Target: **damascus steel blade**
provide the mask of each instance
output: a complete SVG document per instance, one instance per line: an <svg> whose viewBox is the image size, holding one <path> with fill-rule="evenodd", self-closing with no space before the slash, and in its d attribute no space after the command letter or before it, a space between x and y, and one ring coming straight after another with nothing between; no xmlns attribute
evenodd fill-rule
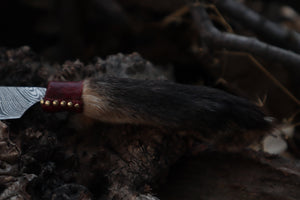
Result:
<svg viewBox="0 0 300 200"><path fill-rule="evenodd" d="M8 119L12 119L19 118L23 115L25 111L33 105L38 102L45 96L46 88L32 87L0 87L0 120Z"/></svg>

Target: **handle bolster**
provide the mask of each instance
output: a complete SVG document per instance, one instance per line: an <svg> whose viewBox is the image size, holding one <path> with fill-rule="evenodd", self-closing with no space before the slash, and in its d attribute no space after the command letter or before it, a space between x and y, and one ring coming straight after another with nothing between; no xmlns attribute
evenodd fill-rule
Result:
<svg viewBox="0 0 300 200"><path fill-rule="evenodd" d="M51 81L53 82L49 82L45 96L41 103L43 110L49 112L53 112L68 111L79 112L79 113L83 111L83 104L82 95L83 81L77 82L59 82Z"/></svg>

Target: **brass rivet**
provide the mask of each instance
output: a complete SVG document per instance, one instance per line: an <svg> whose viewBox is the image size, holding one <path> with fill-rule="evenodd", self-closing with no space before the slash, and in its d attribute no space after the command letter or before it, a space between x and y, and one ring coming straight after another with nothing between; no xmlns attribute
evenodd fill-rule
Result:
<svg viewBox="0 0 300 200"><path fill-rule="evenodd" d="M52 104L55 106L58 106L59 103L58 100L54 100Z"/></svg>
<svg viewBox="0 0 300 200"><path fill-rule="evenodd" d="M62 106L66 106L66 101L61 101L60 104Z"/></svg>
<svg viewBox="0 0 300 200"><path fill-rule="evenodd" d="M45 103L43 98L42 100L41 98L40 103L41 104L43 105Z"/></svg>
<svg viewBox="0 0 300 200"><path fill-rule="evenodd" d="M45 103L46 106L50 106L51 102L48 100L46 100Z"/></svg>
<svg viewBox="0 0 300 200"><path fill-rule="evenodd" d="M71 102L69 102L67 103L68 107L72 107L73 105L73 103Z"/></svg>
<svg viewBox="0 0 300 200"><path fill-rule="evenodd" d="M80 106L77 102L74 106L75 108L79 108Z"/></svg>

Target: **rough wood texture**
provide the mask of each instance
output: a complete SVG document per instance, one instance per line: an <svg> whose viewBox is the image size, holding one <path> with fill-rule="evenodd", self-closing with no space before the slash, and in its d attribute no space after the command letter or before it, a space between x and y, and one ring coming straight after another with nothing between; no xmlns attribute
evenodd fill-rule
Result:
<svg viewBox="0 0 300 200"><path fill-rule="evenodd" d="M169 129L132 125L120 125L104 124L80 116L63 113L57 114L44 114L38 105L27 111L21 119L4 121L7 125L2 126L6 136L0 138L4 148L12 149L8 151L1 151L0 161L9 163L1 173L0 186L2 194L9 198L16 197L20 199L103 199L126 200L136 199L143 200L168 199L173 192L161 185L169 180L174 183L169 186L174 186L179 193L185 189L179 179L184 180L178 173L168 175L169 168L179 161L185 155L196 155L201 151L200 160L194 156L195 161L182 161L184 167L180 172L191 178L187 172L194 172L193 187L187 189L199 188L194 184L201 180L201 193L198 197L208 198L212 191L219 196L229 199L236 193L243 199L254 199L253 196L265 195L271 200L280 198L274 194L271 186L279 181L283 189L281 195L293 200L298 195L296 185L299 181L298 170L295 163L291 163L274 158L270 164L259 164L268 161L262 154L249 158L249 154L223 153L209 153L202 150L210 147L193 137L198 133L175 132ZM39 58L26 47L14 50L0 49L0 73L3 77L0 81L0 85L30 85L45 86L49 80L77 80L94 75L100 75L115 70L119 77L131 77L131 75L145 79L149 74L154 79L162 79L162 71L143 59L137 53L126 56L120 54L110 57L106 60L99 59L94 63L86 66L79 61L67 62L63 65L50 66L49 64L40 62ZM230 192L224 192L228 181L237 182L249 181L251 172L253 184L245 183L245 191L238 185L229 186ZM260 179L266 177L269 190L263 190L259 187L254 187L256 182L262 186L265 182ZM8 132L12 142L8 139ZM10 127L7 133L6 126Z"/></svg>
<svg viewBox="0 0 300 200"><path fill-rule="evenodd" d="M232 154L216 152L203 153L196 157L185 159L171 170L169 182L164 186L162 186L159 195L161 200L174 200L185 199L194 200L201 199L244 200L280 200L278 199L294 200L299 199L300 193L298 189L299 187L300 170L298 162L293 163L287 160L276 157L269 157L265 155L251 152L245 152L237 154Z"/></svg>

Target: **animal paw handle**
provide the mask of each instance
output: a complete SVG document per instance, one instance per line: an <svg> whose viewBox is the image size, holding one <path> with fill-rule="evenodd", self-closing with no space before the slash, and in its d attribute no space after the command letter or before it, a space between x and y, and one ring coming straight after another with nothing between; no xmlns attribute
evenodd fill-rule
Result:
<svg viewBox="0 0 300 200"><path fill-rule="evenodd" d="M46 92L45 96L40 102L44 111L50 112L69 111L78 112L82 112L83 110L83 102L82 95L83 85L83 81L77 82L59 82L51 81L53 82L49 82Z"/></svg>

